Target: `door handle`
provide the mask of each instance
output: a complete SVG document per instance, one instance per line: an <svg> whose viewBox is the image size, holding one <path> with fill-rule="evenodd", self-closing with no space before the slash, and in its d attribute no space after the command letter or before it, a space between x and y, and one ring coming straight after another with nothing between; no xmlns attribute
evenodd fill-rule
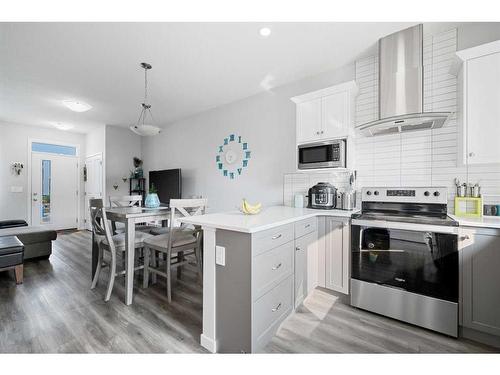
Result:
<svg viewBox="0 0 500 375"><path fill-rule="evenodd" d="M33 201L35 202L39 199L34 198L33 197Z"/></svg>

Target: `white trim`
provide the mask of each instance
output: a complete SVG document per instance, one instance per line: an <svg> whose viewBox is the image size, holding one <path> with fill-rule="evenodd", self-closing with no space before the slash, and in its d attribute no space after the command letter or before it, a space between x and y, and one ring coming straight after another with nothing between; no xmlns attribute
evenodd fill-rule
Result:
<svg viewBox="0 0 500 375"><path fill-rule="evenodd" d="M340 92L349 91L351 96L355 96L358 91L358 87L355 81L353 80L342 83L329 87L315 91L306 93L302 95L297 96L290 98L296 104L316 99L322 98L326 96Z"/></svg>
<svg viewBox="0 0 500 375"><path fill-rule="evenodd" d="M200 337L200 342L201 346L202 346L208 350L212 353L216 353L217 352L216 347L217 349L217 345L216 341L208 337L203 334L201 334Z"/></svg>
<svg viewBox="0 0 500 375"><path fill-rule="evenodd" d="M481 57L487 55L500 52L500 40L491 42L466 49L462 50L456 52L456 55L463 61L469 60L475 58Z"/></svg>
<svg viewBox="0 0 500 375"><path fill-rule="evenodd" d="M81 190L80 171L81 165L80 148L80 144L75 144L58 141L28 137L28 141L27 145L28 149L27 156L27 193L27 221L29 225L33 225L32 220L32 206L31 202L32 196L32 155L37 154L56 155L54 156L75 158L77 160L76 177L78 193L77 202L77 217L78 221L76 227L81 230L82 226L81 209ZM76 151L76 155L67 155L32 151L32 143L44 143L64 146L75 147Z"/></svg>

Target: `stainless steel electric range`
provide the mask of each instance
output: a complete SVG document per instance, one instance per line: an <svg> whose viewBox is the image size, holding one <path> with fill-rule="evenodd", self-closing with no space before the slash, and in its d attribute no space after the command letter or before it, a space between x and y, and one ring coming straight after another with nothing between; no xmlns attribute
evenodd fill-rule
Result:
<svg viewBox="0 0 500 375"><path fill-rule="evenodd" d="M374 188L363 188L362 195L362 213L353 216L351 231L351 304L357 307L456 337L458 333L458 223L447 216L447 188L429 188Z"/></svg>

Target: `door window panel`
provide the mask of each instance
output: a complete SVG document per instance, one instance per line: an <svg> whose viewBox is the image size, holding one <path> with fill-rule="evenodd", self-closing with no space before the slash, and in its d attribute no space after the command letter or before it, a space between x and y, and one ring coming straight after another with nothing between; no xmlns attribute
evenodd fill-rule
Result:
<svg viewBox="0 0 500 375"><path fill-rule="evenodd" d="M42 223L50 223L51 201L51 160L42 160L42 190L41 215L40 219Z"/></svg>

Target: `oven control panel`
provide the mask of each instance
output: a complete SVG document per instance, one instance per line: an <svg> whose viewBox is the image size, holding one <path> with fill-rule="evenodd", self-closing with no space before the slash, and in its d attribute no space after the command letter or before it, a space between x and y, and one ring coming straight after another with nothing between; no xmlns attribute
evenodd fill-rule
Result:
<svg viewBox="0 0 500 375"><path fill-rule="evenodd" d="M386 202L419 203L428 203L447 204L447 187L368 187L362 188L362 201L375 202Z"/></svg>

